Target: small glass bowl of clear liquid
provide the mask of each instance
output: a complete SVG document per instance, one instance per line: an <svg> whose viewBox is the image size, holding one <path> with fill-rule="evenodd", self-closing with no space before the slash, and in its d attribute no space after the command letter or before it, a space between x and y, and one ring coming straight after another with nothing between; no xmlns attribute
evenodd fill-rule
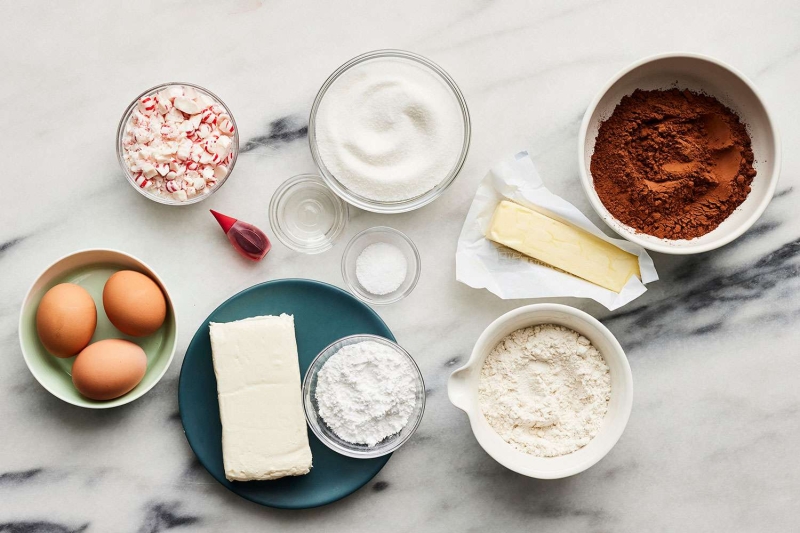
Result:
<svg viewBox="0 0 800 533"><path fill-rule="evenodd" d="M319 176L311 174L302 174L288 179L274 193L270 202L269 213L271 228L280 242L293 250L308 254L317 254L331 249L336 239L343 232L348 220L348 205L332 191Z"/></svg>

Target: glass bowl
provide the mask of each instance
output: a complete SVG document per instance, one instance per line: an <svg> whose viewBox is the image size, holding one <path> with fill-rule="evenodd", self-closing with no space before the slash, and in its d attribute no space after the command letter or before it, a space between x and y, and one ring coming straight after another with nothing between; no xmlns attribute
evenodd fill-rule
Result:
<svg viewBox="0 0 800 533"><path fill-rule="evenodd" d="M363 231L352 238L345 248L342 258L341 266L343 279L351 293L369 304L382 305L393 303L404 298L413 291L419 279L421 272L421 260L420 255L416 247L409 237L397 230L389 227L378 226ZM407 270L405 279L398 289L385 295L375 295L366 290L359 281L356 274L356 263L359 256L366 247L377 242L384 242L395 246L402 251L407 263Z"/></svg>
<svg viewBox="0 0 800 533"><path fill-rule="evenodd" d="M228 107L220 98L210 91L198 85L184 82L170 82L155 86L145 91L135 98L131 104L127 107L118 126L116 152L119 163L130 185L141 194L151 200L166 205L191 205L202 201L218 191L231 175L239 155L239 133L234 116ZM184 201L180 201L151 193L137 185L133 176L123 158L124 152L123 140L125 129L140 99L154 94L170 86L188 86L218 102L229 116L234 128L233 140L231 151L233 157L228 167L228 171L225 177L217 181L216 185L207 192L188 199Z"/></svg>
<svg viewBox="0 0 800 533"><path fill-rule="evenodd" d="M278 187L271 199L269 209L269 217L272 230L281 242L292 250L308 254L317 254L331 249L348 222L349 211L346 203L329 189L319 176L312 174L302 174L289 179Z"/></svg>
<svg viewBox="0 0 800 533"><path fill-rule="evenodd" d="M419 426L423 416L425 405L425 387L421 371L410 354L397 344L382 337L364 334L345 337L336 341L321 351L312 362L304 378L302 388L305 416L312 431L327 447L345 456L362 459L381 457L393 452L409 440ZM404 357L414 369L416 376L416 397L414 409L405 426L400 432L390 436L373 446L350 443L338 437L325 423L319 414L316 393L318 373L330 357L345 346L365 341L374 341L389 347Z"/></svg>
<svg viewBox="0 0 800 533"><path fill-rule="evenodd" d="M469 149L471 133L471 121L466 101L456 83L441 67L424 57L407 51L386 49L369 52L356 57L342 65L327 79L320 89L313 103L309 120L308 135L310 148L314 161L327 185L338 195L353 206L372 212L389 214L407 212L423 207L438 198L453 182L463 166ZM418 196L400 201L390 202L377 201L360 195L344 186L327 168L322 160L316 138L316 117L318 109L329 87L345 72L352 67L368 61L382 58L400 58L418 63L428 68L440 77L452 91L461 108L464 128L464 141L459 158L448 174L432 189Z"/></svg>

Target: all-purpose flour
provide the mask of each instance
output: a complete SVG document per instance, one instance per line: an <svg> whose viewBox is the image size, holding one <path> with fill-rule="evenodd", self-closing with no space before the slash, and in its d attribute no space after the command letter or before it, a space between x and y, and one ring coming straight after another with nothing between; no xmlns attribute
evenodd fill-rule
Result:
<svg viewBox="0 0 800 533"><path fill-rule="evenodd" d="M504 440L523 452L538 456L552 457L568 454L586 445L599 431L606 413L611 392L609 369L602 356L589 340L570 329L550 323L518 330L504 338L487 357L482 368L479 385L479 401L482 412L490 425Z"/></svg>
<svg viewBox="0 0 800 533"><path fill-rule="evenodd" d="M319 414L331 430L342 439L352 443L373 446L385 438L399 432L404 428L414 410L416 399L416 372L409 362L392 348L373 341L365 341L343 347L327 360L318 374L316 393Z"/></svg>

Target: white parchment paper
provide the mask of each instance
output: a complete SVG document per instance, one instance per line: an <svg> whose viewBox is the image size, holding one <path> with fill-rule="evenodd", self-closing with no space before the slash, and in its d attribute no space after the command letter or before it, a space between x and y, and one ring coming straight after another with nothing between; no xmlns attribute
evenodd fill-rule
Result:
<svg viewBox="0 0 800 533"><path fill-rule="evenodd" d="M491 169L479 186L459 237L456 255L456 280L475 288L484 288L504 299L563 297L592 298L612 311L635 299L646 291L645 284L659 279L652 260L643 247L625 240L609 238L574 206L562 198L551 193L545 186L526 151L522 152ZM536 262L519 253L489 241L485 235L495 209L504 198L577 226L618 247L638 256L642 280L632 276L621 292L617 293L571 275Z"/></svg>

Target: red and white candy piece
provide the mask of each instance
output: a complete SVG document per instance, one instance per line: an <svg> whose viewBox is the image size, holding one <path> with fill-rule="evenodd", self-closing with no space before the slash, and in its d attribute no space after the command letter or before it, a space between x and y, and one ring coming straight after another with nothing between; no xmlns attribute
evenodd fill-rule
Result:
<svg viewBox="0 0 800 533"><path fill-rule="evenodd" d="M138 106L139 111L145 114L150 114L154 112L157 106L157 102L154 96L145 96L139 99Z"/></svg>
<svg viewBox="0 0 800 533"><path fill-rule="evenodd" d="M143 162L139 165L144 176L148 179L153 178L157 173L155 167L151 164L147 162Z"/></svg>
<svg viewBox="0 0 800 533"><path fill-rule="evenodd" d="M211 154L215 153L215 147L220 137L212 136L205 140L204 147L205 151Z"/></svg>
<svg viewBox="0 0 800 533"><path fill-rule="evenodd" d="M202 123L197 130L197 134L199 138L203 139L207 138L211 134L212 130L208 123Z"/></svg>
<svg viewBox="0 0 800 533"><path fill-rule="evenodd" d="M190 115L195 115L201 111L201 107L193 100L184 96L179 96L174 99L173 103L174 107L183 112Z"/></svg>
<svg viewBox="0 0 800 533"><path fill-rule="evenodd" d="M143 125L147 123L147 118L137 109L132 115L131 120L134 125L139 126Z"/></svg>
<svg viewBox="0 0 800 533"><path fill-rule="evenodd" d="M217 115L209 108L203 111L201 115L201 122L208 124L214 124L217 119Z"/></svg>
<svg viewBox="0 0 800 533"><path fill-rule="evenodd" d="M152 182L144 177L142 174L138 174L135 178L135 182L138 187L145 189L143 188L147 188L150 186Z"/></svg>
<svg viewBox="0 0 800 533"><path fill-rule="evenodd" d="M231 120L227 118L219 120L217 125L220 132L226 135L234 135L234 126Z"/></svg>
<svg viewBox="0 0 800 533"><path fill-rule="evenodd" d="M165 115L174 107L172 102L167 98L159 96L158 101L156 108L157 112L161 115Z"/></svg>

